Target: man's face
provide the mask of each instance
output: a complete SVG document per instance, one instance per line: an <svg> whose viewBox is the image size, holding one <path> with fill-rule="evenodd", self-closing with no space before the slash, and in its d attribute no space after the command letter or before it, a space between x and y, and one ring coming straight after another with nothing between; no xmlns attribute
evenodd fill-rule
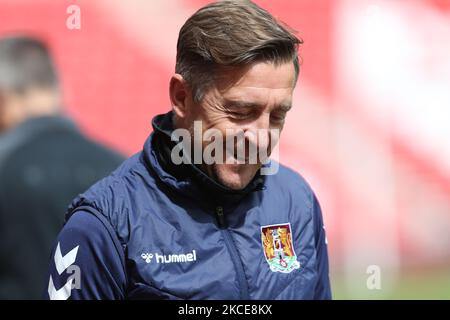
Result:
<svg viewBox="0 0 450 320"><path fill-rule="evenodd" d="M202 121L202 130L214 129L219 130L224 138L223 148L224 160L208 165L202 165L204 171L211 177L223 185L236 190L243 189L251 181L262 165L260 159L256 163L249 160L249 145L253 144L257 150L266 150L266 154L270 154L275 144L270 138L269 131L276 128L281 132L287 112L292 104L292 96L295 83L295 75L294 66L292 62L277 65L265 62L258 62L247 67L228 70L221 73L219 78L205 93L202 100L198 103L194 102L191 98L187 98L186 116L183 122L185 127L192 128L195 121ZM238 163L236 159L236 144L232 144L230 152L226 152L225 140L228 128L228 133L240 131L245 133L245 161ZM202 141L203 150L211 141Z"/></svg>

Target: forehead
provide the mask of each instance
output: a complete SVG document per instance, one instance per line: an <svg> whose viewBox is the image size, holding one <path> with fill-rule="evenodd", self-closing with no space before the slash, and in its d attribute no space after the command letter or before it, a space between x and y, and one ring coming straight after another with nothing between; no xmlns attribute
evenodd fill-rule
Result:
<svg viewBox="0 0 450 320"><path fill-rule="evenodd" d="M230 98L238 97L244 95L248 96L261 97L270 95L283 96L292 94L295 84L295 69L293 63L289 62L277 65L269 62L258 62L248 66L226 70L221 73L215 85L222 96Z"/></svg>

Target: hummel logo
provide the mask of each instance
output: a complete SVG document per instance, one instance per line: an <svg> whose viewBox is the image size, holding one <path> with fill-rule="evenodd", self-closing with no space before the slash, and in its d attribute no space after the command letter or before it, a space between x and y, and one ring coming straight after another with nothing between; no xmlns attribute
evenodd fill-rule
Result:
<svg viewBox="0 0 450 320"><path fill-rule="evenodd" d="M147 264L151 263L154 256L156 260L156 263L171 263L188 262L192 262L196 261L196 251L194 250L193 249L191 253L183 254L179 254L163 255L156 253L154 255L151 253L142 253L140 258L144 259Z"/></svg>
<svg viewBox="0 0 450 320"><path fill-rule="evenodd" d="M153 254L149 253L144 253L141 255L142 259L144 259L147 264L150 263L151 263L152 257L153 259Z"/></svg>

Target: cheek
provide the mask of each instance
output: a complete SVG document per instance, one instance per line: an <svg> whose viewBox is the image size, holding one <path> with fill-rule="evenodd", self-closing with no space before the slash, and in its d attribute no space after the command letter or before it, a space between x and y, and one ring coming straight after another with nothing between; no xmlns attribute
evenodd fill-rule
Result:
<svg viewBox="0 0 450 320"><path fill-rule="evenodd" d="M227 114L224 109L218 101L219 101L218 97L213 93L206 95L200 105L196 106L197 111L198 109L197 118L198 120L202 120L205 130L212 128L220 129L224 127L228 126L228 120Z"/></svg>

